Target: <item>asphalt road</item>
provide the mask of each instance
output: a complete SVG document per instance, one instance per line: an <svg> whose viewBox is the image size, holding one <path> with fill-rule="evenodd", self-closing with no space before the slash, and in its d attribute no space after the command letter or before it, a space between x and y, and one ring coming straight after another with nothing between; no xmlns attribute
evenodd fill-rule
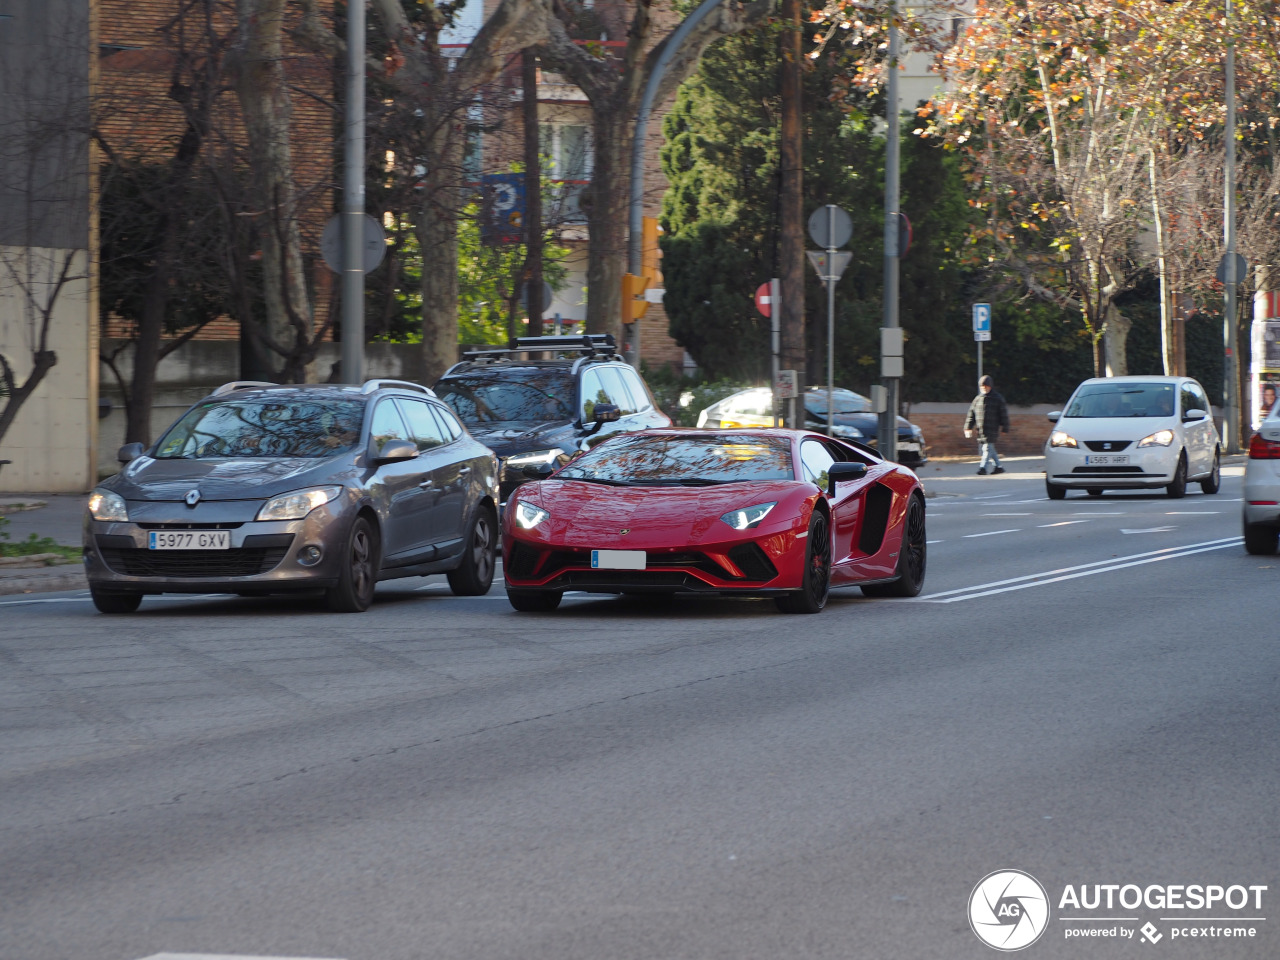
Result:
<svg viewBox="0 0 1280 960"><path fill-rule="evenodd" d="M327 615L305 601L173 597L148 599L136 616L99 617L82 593L0 601L0 957L13 960L129 960L171 953L387 960L782 960L786 958L985 958L997 955L970 930L970 892L989 873L1011 867L1033 874L1050 900L1045 932L1025 957L1280 957L1280 727L1275 589L1280 559L1248 557L1239 544L1240 468L1227 469L1221 494L1172 500L1140 493L1046 501L1041 474L929 478L929 571L924 596L908 602L840 596L818 617L782 616L767 602L569 598L554 615L516 615L498 587L487 598L453 599L440 578L385 585L368 615ZM1243 907L1062 906L1066 886L1090 896L1095 884L1136 885L1264 886Z"/></svg>

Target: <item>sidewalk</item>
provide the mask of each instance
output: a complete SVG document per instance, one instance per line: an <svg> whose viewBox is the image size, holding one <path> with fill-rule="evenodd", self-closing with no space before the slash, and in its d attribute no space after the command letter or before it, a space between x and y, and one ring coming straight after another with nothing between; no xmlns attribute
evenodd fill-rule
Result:
<svg viewBox="0 0 1280 960"><path fill-rule="evenodd" d="M26 540L33 533L39 538L49 537L62 546L78 546L81 542L81 529L85 500L84 495L66 495L8 494L0 498L0 513L8 522L3 528L11 543ZM87 585L82 564L69 562L50 565L47 561L33 557L3 558L7 562L0 563L0 595L5 595L86 589Z"/></svg>

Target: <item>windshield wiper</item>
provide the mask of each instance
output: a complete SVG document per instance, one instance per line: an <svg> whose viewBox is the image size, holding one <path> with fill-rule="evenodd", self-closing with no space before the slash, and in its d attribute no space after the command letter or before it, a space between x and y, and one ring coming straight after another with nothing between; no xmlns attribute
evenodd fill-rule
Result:
<svg viewBox="0 0 1280 960"><path fill-rule="evenodd" d="M637 485L669 485L692 486L708 486L734 482L730 480L722 480L694 477L696 478L672 478L638 479L632 482Z"/></svg>
<svg viewBox="0 0 1280 960"><path fill-rule="evenodd" d="M584 482L598 483L607 485L620 486L628 486L632 484L627 481L595 477L562 475L556 477L556 479L567 480L576 480Z"/></svg>

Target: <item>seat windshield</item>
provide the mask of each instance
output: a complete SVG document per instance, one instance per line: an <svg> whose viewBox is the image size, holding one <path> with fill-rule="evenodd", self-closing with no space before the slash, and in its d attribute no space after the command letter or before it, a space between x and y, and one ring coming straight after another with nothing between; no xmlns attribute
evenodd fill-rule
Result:
<svg viewBox="0 0 1280 960"><path fill-rule="evenodd" d="M352 450L359 441L365 403L352 400L317 401L313 400L227 400L202 403L191 410L164 435L157 447L157 457L161 459L298 458L321 458L335 456Z"/></svg>
<svg viewBox="0 0 1280 960"><path fill-rule="evenodd" d="M573 419L576 406L575 385L573 378L567 374L550 371L534 371L522 376L521 380L476 376L451 377L436 384L434 389L438 397L449 405L465 424L507 422L543 422Z"/></svg>
<svg viewBox="0 0 1280 960"><path fill-rule="evenodd" d="M794 479L790 444L784 439L735 434L730 436L710 435L675 436L657 435L627 435L611 438L569 464L556 475L558 479L575 479L621 485L673 485L694 486L727 483Z"/></svg>
<svg viewBox="0 0 1280 960"><path fill-rule="evenodd" d="M1069 418L1107 418L1170 417L1174 415L1176 397L1175 384L1160 383L1121 382L1089 384L1079 388L1064 415Z"/></svg>

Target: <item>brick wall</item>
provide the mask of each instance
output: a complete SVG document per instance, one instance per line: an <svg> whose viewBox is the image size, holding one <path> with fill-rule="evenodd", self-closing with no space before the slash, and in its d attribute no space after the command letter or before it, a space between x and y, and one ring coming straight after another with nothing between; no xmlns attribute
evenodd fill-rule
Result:
<svg viewBox="0 0 1280 960"><path fill-rule="evenodd" d="M169 158L183 127L182 111L170 94L176 42L171 24L183 5L176 0L99 0L100 90L95 123L110 151L127 158ZM314 314L317 327L327 319L330 304L328 271L319 258L319 238L334 207L334 67L329 59L294 46L285 35L286 71L291 90L291 141L305 256L315 256ZM220 162L244 165L244 134L231 77L226 77L205 149ZM213 32L225 40L234 28L234 4L215 2ZM238 324L228 320L212 323L197 335L198 339L238 339ZM184 26L189 49L197 50L202 43L197 17L189 14ZM125 324L113 321L104 332L108 338L130 334ZM332 28L332 17L321 4L324 25Z"/></svg>
<svg viewBox="0 0 1280 960"><path fill-rule="evenodd" d="M969 405L965 403L921 403L913 405L905 415L924 432L930 457L971 456L978 457L978 444L976 439L966 439L963 434L963 426ZM1045 441L1052 427L1045 414L1059 408L1048 405L1037 405L1030 407L1010 407L1010 433L1001 435L996 448L1003 455L1040 455Z"/></svg>

